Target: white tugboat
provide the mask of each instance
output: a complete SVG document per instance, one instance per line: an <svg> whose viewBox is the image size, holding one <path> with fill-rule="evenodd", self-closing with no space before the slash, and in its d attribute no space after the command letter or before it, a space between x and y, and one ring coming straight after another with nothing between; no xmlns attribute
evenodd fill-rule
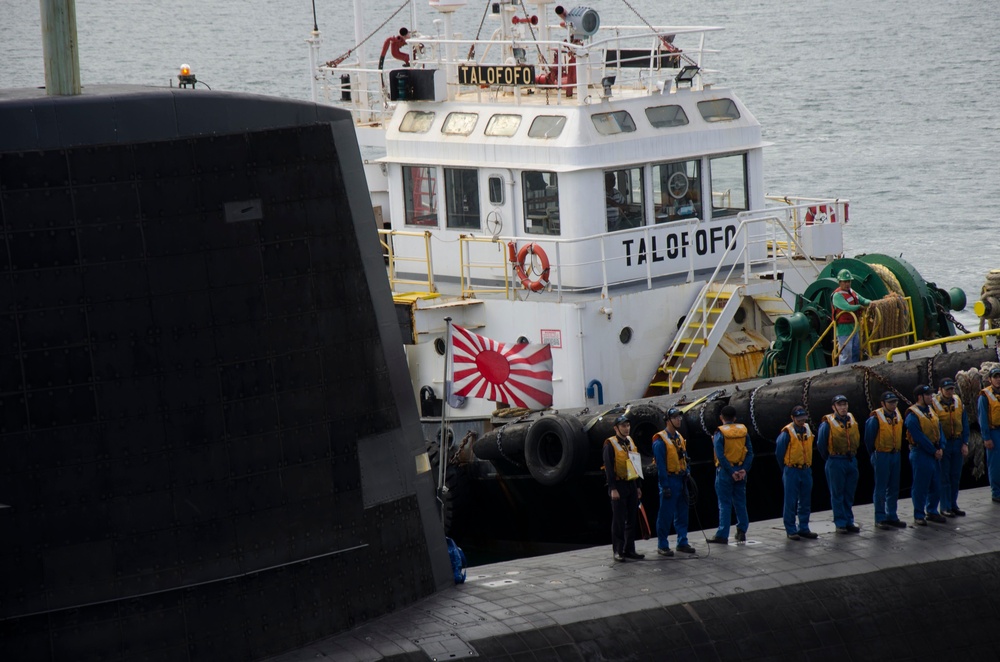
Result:
<svg viewBox="0 0 1000 662"><path fill-rule="evenodd" d="M506 446L494 430L510 420L496 414L514 402L449 397L447 412L456 440L469 430L481 438L471 462L492 461L486 475L528 476L549 487L585 473L600 474L591 460L605 430L592 419L610 407L662 395L647 426L632 424L635 436L646 448L667 404L695 400L690 391L719 389L750 380L827 368L835 363L837 351L830 329L830 298L841 268L855 272L855 288L873 300L897 292L903 327L858 324L867 356L874 357L893 346L954 334L950 311L965 307L964 293L927 283L904 261L878 255L844 258L843 235L850 208L845 198L774 196L764 193L762 126L732 90L716 85L707 38L722 28L691 26L608 26L593 8L565 8L547 0L488 3L492 35L470 39L452 33L452 13L466 5L462 0L430 1L438 15L432 36L409 27L384 28L380 58L365 57L365 31L356 19L357 46L341 58L320 65L318 31L311 40L316 101L340 104L353 112L405 342L411 380L429 439L438 431L445 392L446 318L475 333L506 343L550 344L553 360L553 407L565 424L548 423L518 437L512 427ZM715 422L703 405L696 419L707 435ZM529 415L517 422L526 430L540 418ZM754 420L755 438L767 437Z"/></svg>

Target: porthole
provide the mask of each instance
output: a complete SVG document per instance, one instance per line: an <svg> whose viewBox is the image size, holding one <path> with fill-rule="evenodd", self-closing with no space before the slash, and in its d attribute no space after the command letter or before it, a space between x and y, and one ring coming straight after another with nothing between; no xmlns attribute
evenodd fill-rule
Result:
<svg viewBox="0 0 1000 662"><path fill-rule="evenodd" d="M439 355L444 356L446 352L446 347L444 339L438 338L434 340L434 346L435 350Z"/></svg>
<svg viewBox="0 0 1000 662"><path fill-rule="evenodd" d="M734 320L735 324L740 325L744 322L747 316L746 310L741 306L734 314Z"/></svg>
<svg viewBox="0 0 1000 662"><path fill-rule="evenodd" d="M530 342L529 341L526 337L522 335L517 338L517 344L527 344Z"/></svg>
<svg viewBox="0 0 1000 662"><path fill-rule="evenodd" d="M622 344L628 344L631 340L633 335L633 331L630 327L626 327L622 328L619 334L619 339Z"/></svg>

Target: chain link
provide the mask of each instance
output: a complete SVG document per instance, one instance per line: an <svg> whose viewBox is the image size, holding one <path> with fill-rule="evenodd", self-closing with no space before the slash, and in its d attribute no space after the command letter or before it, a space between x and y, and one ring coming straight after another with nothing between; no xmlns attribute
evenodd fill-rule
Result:
<svg viewBox="0 0 1000 662"><path fill-rule="evenodd" d="M712 433L708 430L704 417L707 406L713 401L724 395L726 393L725 389L721 389L712 393L701 406L699 412L699 418L702 429L707 437L711 438L713 437Z"/></svg>
<svg viewBox="0 0 1000 662"><path fill-rule="evenodd" d="M812 381L812 377L808 377L805 381L803 385L803 392L802 403L809 417L809 422L813 421L809 407L809 391Z"/></svg>
<svg viewBox="0 0 1000 662"><path fill-rule="evenodd" d="M961 323L948 311L939 303L936 305L938 312L946 317L949 321L953 323L955 327L959 329L962 333L967 334L971 332Z"/></svg>
<svg viewBox="0 0 1000 662"><path fill-rule="evenodd" d="M524 467L525 465L507 454L502 447L502 436L504 431L509 425L516 424L523 422L530 414L525 414L515 420L504 424L497 432L496 445L501 456L516 466L520 467Z"/></svg>
<svg viewBox="0 0 1000 662"><path fill-rule="evenodd" d="M927 362L928 384L933 387L934 381L934 359L937 357L930 357Z"/></svg>
<svg viewBox="0 0 1000 662"><path fill-rule="evenodd" d="M887 390L893 392L909 407L913 404L905 395L892 385L890 381L868 366L860 365L854 365L852 368L864 371L866 381L870 376L885 386ZM866 395L869 399L869 403L871 403L871 398L870 393Z"/></svg>

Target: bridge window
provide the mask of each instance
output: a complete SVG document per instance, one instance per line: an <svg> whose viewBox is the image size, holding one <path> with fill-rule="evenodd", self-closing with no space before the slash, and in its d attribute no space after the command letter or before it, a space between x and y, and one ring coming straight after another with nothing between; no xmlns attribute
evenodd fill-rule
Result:
<svg viewBox="0 0 1000 662"><path fill-rule="evenodd" d="M558 137L564 129L566 122L566 117L562 116L543 116L535 117L528 131L528 136L533 138L550 139Z"/></svg>
<svg viewBox="0 0 1000 662"><path fill-rule="evenodd" d="M641 167L604 171L604 177L606 204L607 228L608 232L633 228L645 225L645 207L643 193L643 171Z"/></svg>
<svg viewBox="0 0 1000 662"><path fill-rule="evenodd" d="M687 125L689 121L683 107L676 105L665 105L645 109L646 116L651 125L655 128L669 128Z"/></svg>
<svg viewBox="0 0 1000 662"><path fill-rule="evenodd" d="M657 223L669 222L678 220L702 217L703 210L701 196L701 164L700 159L654 165L653 170L654 203Z"/></svg>
<svg viewBox="0 0 1000 662"><path fill-rule="evenodd" d="M503 179L498 176L491 176L488 180L490 203L498 206L503 205L504 201Z"/></svg>
<svg viewBox="0 0 1000 662"><path fill-rule="evenodd" d="M592 120L595 127L600 135L613 135L621 133L632 132L636 131L636 126L630 114L625 111L616 111L607 113L599 113L592 115Z"/></svg>
<svg viewBox="0 0 1000 662"><path fill-rule="evenodd" d="M698 109L704 120L708 122L733 121L740 118L740 112L734 101L728 98L698 102Z"/></svg>
<svg viewBox="0 0 1000 662"><path fill-rule="evenodd" d="M466 136L471 134L474 129L478 119L478 114L472 113L453 112L448 114L442 126L441 133L452 135L459 135Z"/></svg>
<svg viewBox="0 0 1000 662"><path fill-rule="evenodd" d="M530 234L537 234L560 235L560 229L558 183L557 173L541 171L525 171L522 175L524 202L525 231Z"/></svg>
<svg viewBox="0 0 1000 662"><path fill-rule="evenodd" d="M485 135L489 136L506 137L514 136L520 124L522 119L520 115L506 114L495 114L490 119L487 124L485 131Z"/></svg>
<svg viewBox="0 0 1000 662"><path fill-rule="evenodd" d="M405 224L423 226L438 226L436 197L437 185L437 171L435 167L423 166L403 166L402 171L403 177Z"/></svg>
<svg viewBox="0 0 1000 662"><path fill-rule="evenodd" d="M430 129L435 117L435 112L413 111L408 111L404 116L400 124L399 132L414 133L426 133Z"/></svg>
<svg viewBox="0 0 1000 662"><path fill-rule="evenodd" d="M713 217L730 216L749 209L747 188L746 169L746 154L741 154L712 158L710 162L710 168Z"/></svg>
<svg viewBox="0 0 1000 662"><path fill-rule="evenodd" d="M481 228L478 180L478 171L474 169L468 169L444 168L446 204L446 224L448 228L477 229Z"/></svg>

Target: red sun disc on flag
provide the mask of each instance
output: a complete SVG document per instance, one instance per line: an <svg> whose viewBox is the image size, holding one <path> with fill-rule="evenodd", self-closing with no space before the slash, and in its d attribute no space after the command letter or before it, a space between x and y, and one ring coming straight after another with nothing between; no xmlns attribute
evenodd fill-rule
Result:
<svg viewBox="0 0 1000 662"><path fill-rule="evenodd" d="M510 365L505 357L496 351L490 350L481 351L476 357L475 362L480 374L489 382L497 385L505 383L510 374Z"/></svg>

